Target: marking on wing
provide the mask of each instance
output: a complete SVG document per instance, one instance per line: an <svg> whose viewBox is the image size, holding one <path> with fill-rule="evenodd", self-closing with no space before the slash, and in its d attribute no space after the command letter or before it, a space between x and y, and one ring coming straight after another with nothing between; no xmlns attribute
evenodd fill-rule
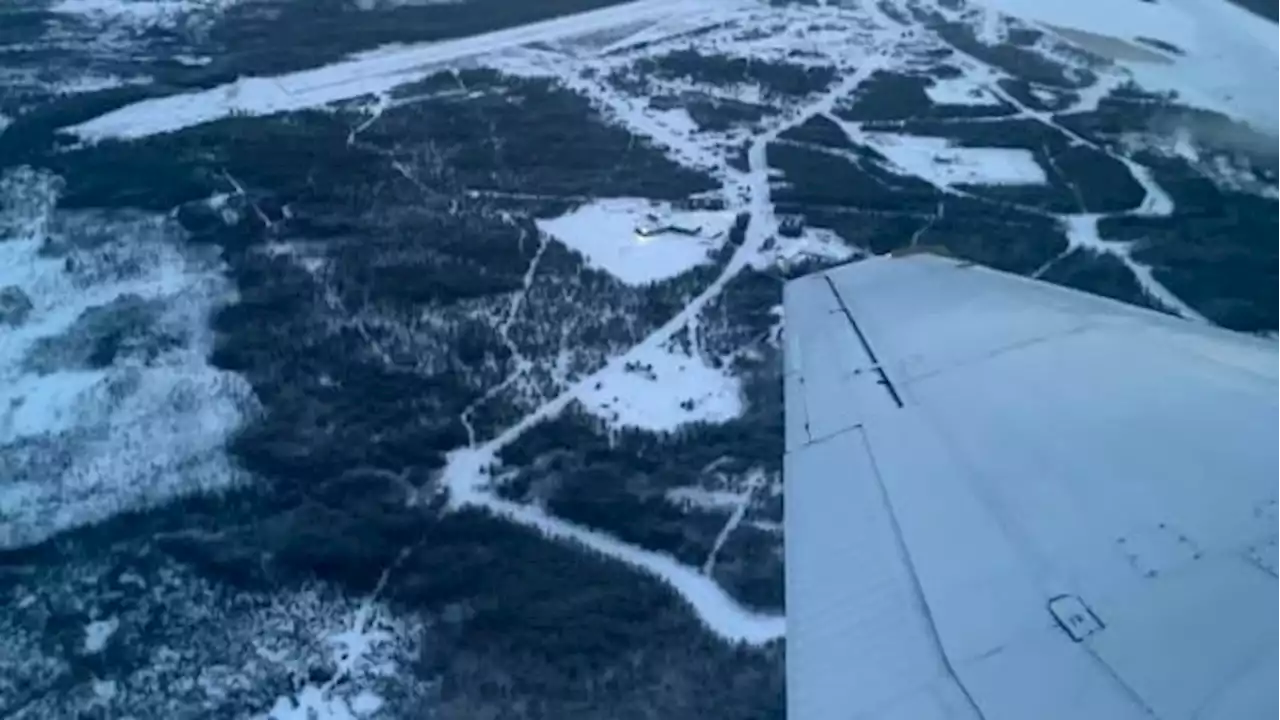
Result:
<svg viewBox="0 0 1280 720"><path fill-rule="evenodd" d="M1277 547L1277 538L1273 537L1248 547L1245 553L1245 558L1260 569L1273 577L1280 577L1277 573L1277 566L1280 561L1280 554Z"/></svg>
<svg viewBox="0 0 1280 720"><path fill-rule="evenodd" d="M1091 635L1104 629L1105 625L1089 606L1078 596L1069 594L1055 596L1049 600L1049 609L1055 620L1064 632L1068 634L1074 642L1079 643Z"/></svg>
<svg viewBox="0 0 1280 720"><path fill-rule="evenodd" d="M1186 563L1200 558L1202 554L1200 547L1187 535L1171 525L1162 522L1153 527L1141 528L1117 539L1116 544L1132 568L1140 575L1147 578L1152 578L1164 572L1170 571Z"/></svg>

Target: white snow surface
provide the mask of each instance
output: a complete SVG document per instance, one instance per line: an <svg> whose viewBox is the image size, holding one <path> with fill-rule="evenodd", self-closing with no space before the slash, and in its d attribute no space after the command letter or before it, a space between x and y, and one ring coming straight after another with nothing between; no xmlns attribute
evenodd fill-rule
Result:
<svg viewBox="0 0 1280 720"><path fill-rule="evenodd" d="M961 77L933 79L933 83L925 88L926 95L934 104L945 105L999 106L999 100L972 78L967 75Z"/></svg>
<svg viewBox="0 0 1280 720"><path fill-rule="evenodd" d="M540 229L583 255L589 265L606 271L629 285L641 285L673 277L709 260L708 252L722 244L735 216L730 211L676 211L667 204L637 198L593 200L557 218L536 221ZM638 229L669 225L700 230L697 237L671 232L640 236Z"/></svg>
<svg viewBox="0 0 1280 720"><path fill-rule="evenodd" d="M712 368L700 358L689 356L678 349L656 348L632 356L627 364L611 366L596 375L594 383L584 388L578 395L579 402L590 412L616 427L631 427L654 431L670 431L692 421L724 422L740 415L742 406L739 381L724 371Z"/></svg>
<svg viewBox="0 0 1280 720"><path fill-rule="evenodd" d="M372 687L381 679L395 677L397 670L397 659L405 654L406 646L416 642L412 633L422 629L407 627L376 600L393 568L387 568L376 589L357 606L344 620L344 626L323 637L323 645L330 649L330 663L334 670L333 674L325 683L309 682L292 694L277 697L271 707L256 720L361 720L373 716L386 702Z"/></svg>
<svg viewBox="0 0 1280 720"><path fill-rule="evenodd" d="M84 637L81 650L86 654L94 654L100 652L104 649L119 626L119 620L115 616L106 619L91 621L84 626Z"/></svg>
<svg viewBox="0 0 1280 720"><path fill-rule="evenodd" d="M1174 44L1187 54L1168 63L1119 61L1145 88L1176 91L1185 101L1236 116L1265 132L1277 133L1278 86L1271 81L1280 71L1280 37L1274 24L1224 0L1168 0L1156 3L1079 0L1071 2L1044 2L1040 0L979 0L983 6L1050 28L1057 26L1100 34L1131 41L1139 37L1153 38Z"/></svg>
<svg viewBox="0 0 1280 720"><path fill-rule="evenodd" d="M954 146L947 139L882 133L866 133L865 138L903 172L923 178L941 187L948 187L958 184L981 185L1016 185L1043 184L1048 181L1046 174L1029 151L1021 148L978 148Z"/></svg>
<svg viewBox="0 0 1280 720"><path fill-rule="evenodd" d="M778 237L772 250L762 250L756 260L755 267L762 269L767 269L773 266L787 266L797 264L807 260L831 261L842 262L853 258L861 254L860 250L849 245L835 232L827 228L809 226L805 228L798 238Z"/></svg>
<svg viewBox="0 0 1280 720"><path fill-rule="evenodd" d="M213 344L207 316L231 291L213 258L197 258L180 250L171 221L155 216L63 213L55 225L58 179L21 168L0 178L0 225L10 232L0 243L0 287L17 287L33 304L28 317L16 327L4 327L0 342L0 548L35 542L67 528L103 519L119 511L149 506L180 494L227 487L237 477L223 450L224 440L253 406L251 390L243 378L209 367L206 358ZM178 340L147 361L123 351L113 365L97 369L69 366L32 367L29 355L45 341L67 334L84 313L129 295L161 304L154 331ZM45 242L71 245L68 258L40 254ZM90 248L75 247L85 237L98 244Z"/></svg>

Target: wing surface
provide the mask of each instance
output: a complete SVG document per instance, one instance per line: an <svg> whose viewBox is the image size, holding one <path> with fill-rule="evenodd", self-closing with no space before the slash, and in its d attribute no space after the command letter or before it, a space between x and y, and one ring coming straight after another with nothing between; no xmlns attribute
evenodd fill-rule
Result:
<svg viewBox="0 0 1280 720"><path fill-rule="evenodd" d="M869 718L1098 718L1228 718L1277 716L1277 633L1277 344L930 254L860 261L790 281L785 290L787 652L788 716L794 720Z"/></svg>

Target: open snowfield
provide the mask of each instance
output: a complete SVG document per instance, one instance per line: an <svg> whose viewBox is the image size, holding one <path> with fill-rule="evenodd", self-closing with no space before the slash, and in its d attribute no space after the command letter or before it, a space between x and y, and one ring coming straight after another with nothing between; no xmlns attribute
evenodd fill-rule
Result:
<svg viewBox="0 0 1280 720"><path fill-rule="evenodd" d="M1045 172L1028 150L1012 148L972 148L955 146L945 139L914 136L868 133L865 138L906 174L921 177L941 187L947 187L959 184L982 185L1033 185L1046 183L1047 179Z"/></svg>
<svg viewBox="0 0 1280 720"><path fill-rule="evenodd" d="M612 426L638 428L659 432L670 431L689 421L722 422L737 416L742 410L739 382L725 371L712 368L702 360L679 351L663 348L637 355L622 367L611 367L596 376L595 383L579 393L579 400L588 411L604 419Z"/></svg>
<svg viewBox="0 0 1280 720"><path fill-rule="evenodd" d="M966 75L961 76L933 79L932 83L924 89L931 102L941 105L996 106L1000 105L998 98L984 88L982 83L973 78Z"/></svg>
<svg viewBox="0 0 1280 720"><path fill-rule="evenodd" d="M538 221L539 228L586 258L589 265L604 270L629 285L641 285L674 277L709 260L709 252L722 244L733 221L733 213L724 211L677 211L666 204L641 199L626 198L597 200L581 206L560 217ZM654 232L646 236L640 232L669 225L697 231L696 237L677 232Z"/></svg>

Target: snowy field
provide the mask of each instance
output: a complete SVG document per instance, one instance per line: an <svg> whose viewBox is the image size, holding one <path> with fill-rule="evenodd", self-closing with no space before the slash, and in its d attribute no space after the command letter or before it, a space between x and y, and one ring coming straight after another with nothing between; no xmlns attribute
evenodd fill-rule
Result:
<svg viewBox="0 0 1280 720"><path fill-rule="evenodd" d="M1001 105L1000 101L976 79L967 75L963 76L934 79L932 83L925 88L925 92L930 101L939 105L963 105L984 107Z"/></svg>
<svg viewBox="0 0 1280 720"><path fill-rule="evenodd" d="M974 148L953 146L947 139L879 133L867 133L865 137L899 169L906 174L920 177L940 187L947 187L958 184L979 185L1034 185L1047 183L1046 173L1028 150L1015 148Z"/></svg>
<svg viewBox="0 0 1280 720"><path fill-rule="evenodd" d="M223 442L252 405L251 390L240 377L210 368L206 358L213 342L207 319L217 303L227 300L229 289L215 262L183 254L173 225L162 218L137 215L118 217L56 212L58 179L20 170L0 178L0 259L0 285L12 307L0 337L0 548L23 544L126 510L157 504L180 494L227 487L236 476L223 451Z"/></svg>
<svg viewBox="0 0 1280 720"><path fill-rule="evenodd" d="M537 221L540 229L584 256L590 266L603 270L629 285L641 285L674 277L709 260L709 252L723 244L735 214L725 211L674 211L669 204L635 198L597 200L581 206L560 217ZM665 226L673 226L697 231L695 236L674 232L652 232Z"/></svg>
<svg viewBox="0 0 1280 720"><path fill-rule="evenodd" d="M844 262L859 255L859 251L847 244L840 236L830 229L818 227L806 227L798 238L779 237L774 247L770 250L762 250L756 264L759 269L766 269L774 265L788 267L809 260Z"/></svg>
<svg viewBox="0 0 1280 720"><path fill-rule="evenodd" d="M630 427L660 432L673 430L686 423L695 421L722 422L738 416L742 410L739 383L734 377L678 350L662 349L637 355L621 367L610 367L596 376L595 384L580 392L578 398L586 409L616 427Z"/></svg>

